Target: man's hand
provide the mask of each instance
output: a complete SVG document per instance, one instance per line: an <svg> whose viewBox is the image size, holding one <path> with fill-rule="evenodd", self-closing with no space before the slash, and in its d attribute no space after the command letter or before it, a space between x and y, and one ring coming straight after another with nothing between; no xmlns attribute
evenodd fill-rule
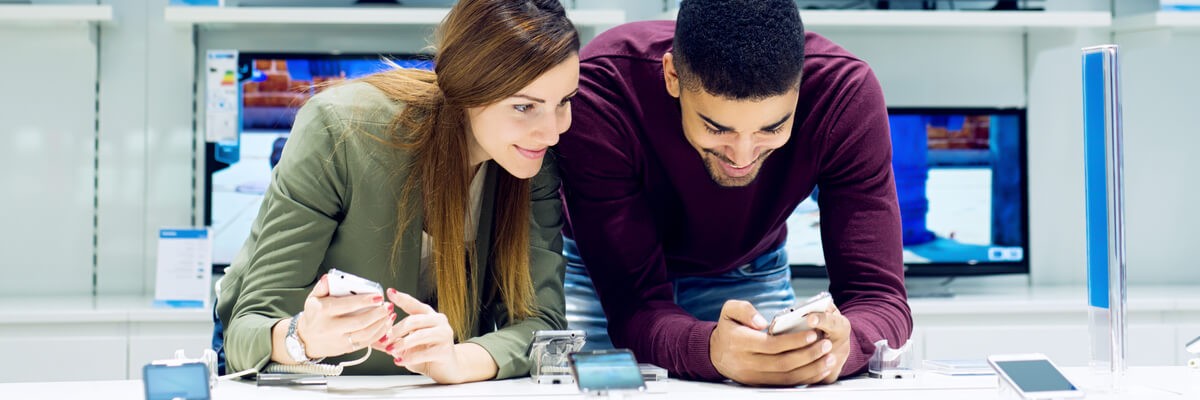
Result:
<svg viewBox="0 0 1200 400"><path fill-rule="evenodd" d="M835 381L848 351L849 322L833 309L833 313L815 313L808 316L808 326L817 326L817 330L771 336L762 331L768 326L768 321L760 315L750 303L738 300L730 300L725 303L716 328L710 337L710 359L720 374L739 383L751 385L788 386ZM840 337L843 349L841 353L833 352L838 344L832 340L822 338L822 332L832 332Z"/></svg>
<svg viewBox="0 0 1200 400"><path fill-rule="evenodd" d="M809 314L809 318L817 318L817 322L814 326L814 330L822 333L825 339L832 343L831 356L827 358L827 362L833 362L829 367L831 372L820 382L828 384L836 382L848 357L850 349L849 340L851 329L851 322L842 315L836 305L830 305L826 312Z"/></svg>

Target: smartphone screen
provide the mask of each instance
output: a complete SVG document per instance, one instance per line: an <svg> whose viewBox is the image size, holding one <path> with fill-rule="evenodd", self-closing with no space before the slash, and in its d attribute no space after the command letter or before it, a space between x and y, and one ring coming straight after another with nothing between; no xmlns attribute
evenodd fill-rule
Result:
<svg viewBox="0 0 1200 400"><path fill-rule="evenodd" d="M199 400L210 400L209 385L209 377L207 368L204 364L196 363L188 363L176 366L154 365L146 365L143 370L143 379L145 387L147 400L171 400L176 399Z"/></svg>
<svg viewBox="0 0 1200 400"><path fill-rule="evenodd" d="M1030 393L1056 391L1073 391L1078 389L1069 381L1047 360L1021 360L1017 361L998 361L994 363L1023 391Z"/></svg>
<svg viewBox="0 0 1200 400"><path fill-rule="evenodd" d="M582 391L638 390L644 387L644 382L636 361L632 353L628 351L611 351L609 352L597 352L571 353L571 359L578 386Z"/></svg>

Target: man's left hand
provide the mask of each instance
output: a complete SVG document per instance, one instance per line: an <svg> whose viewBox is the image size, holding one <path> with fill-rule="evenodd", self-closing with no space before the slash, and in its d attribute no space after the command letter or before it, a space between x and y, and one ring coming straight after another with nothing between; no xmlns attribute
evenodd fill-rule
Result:
<svg viewBox="0 0 1200 400"><path fill-rule="evenodd" d="M814 330L820 333L832 343L832 348L825 361L833 363L830 367L830 373L820 382L827 384L836 382L848 357L850 349L849 339L851 330L851 323L846 317L842 315L836 305L831 305L825 312L809 314L809 318L816 317L817 321Z"/></svg>

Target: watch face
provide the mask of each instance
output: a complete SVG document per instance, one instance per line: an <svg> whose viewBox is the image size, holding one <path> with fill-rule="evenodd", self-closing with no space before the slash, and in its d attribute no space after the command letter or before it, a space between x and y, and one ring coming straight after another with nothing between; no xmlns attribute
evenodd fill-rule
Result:
<svg viewBox="0 0 1200 400"><path fill-rule="evenodd" d="M285 338L285 343L288 353L294 361L301 362L309 361L302 344L295 335L290 335Z"/></svg>

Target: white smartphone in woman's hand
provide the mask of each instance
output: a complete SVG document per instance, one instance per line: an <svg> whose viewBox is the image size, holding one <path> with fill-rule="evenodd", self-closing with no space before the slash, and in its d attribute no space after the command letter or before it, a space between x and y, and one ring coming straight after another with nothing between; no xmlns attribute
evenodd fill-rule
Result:
<svg viewBox="0 0 1200 400"><path fill-rule="evenodd" d="M826 292L822 292L804 301L778 313L773 319L768 328L768 334L775 335L804 331L813 329L814 327L808 326L806 317L809 313L816 312L824 312L833 302L831 295Z"/></svg>
<svg viewBox="0 0 1200 400"><path fill-rule="evenodd" d="M383 294L383 289L381 285L377 283L346 272L335 269L330 269L328 276L328 280L330 295L336 297L361 294Z"/></svg>

